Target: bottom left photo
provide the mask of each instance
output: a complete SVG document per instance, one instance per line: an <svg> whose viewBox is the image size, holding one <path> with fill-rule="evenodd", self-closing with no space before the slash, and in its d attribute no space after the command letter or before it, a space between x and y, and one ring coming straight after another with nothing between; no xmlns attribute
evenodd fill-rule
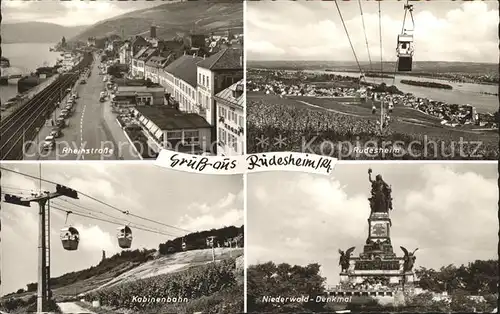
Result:
<svg viewBox="0 0 500 314"><path fill-rule="evenodd" d="M38 312L108 314L129 313L236 313L244 311L244 212L243 175L201 175L167 169L147 162L134 163L94 162L22 163L1 163L1 254L0 313L34 313Z"/></svg>

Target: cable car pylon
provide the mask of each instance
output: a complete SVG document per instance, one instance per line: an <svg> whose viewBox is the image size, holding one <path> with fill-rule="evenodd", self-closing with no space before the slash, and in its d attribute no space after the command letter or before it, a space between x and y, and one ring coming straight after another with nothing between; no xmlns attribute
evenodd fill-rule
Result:
<svg viewBox="0 0 500 314"><path fill-rule="evenodd" d="M78 195L76 191L61 185L56 185L56 192L41 193L30 197L22 197L11 194L5 194L4 199L5 203L27 207L31 207L31 203L34 202L39 205L39 230L38 261L37 312L40 313L49 311L48 306L49 296L48 291L50 291L48 274L51 274L48 270L47 259L48 254L47 247L47 236L49 236L46 231L46 203L51 199L63 196L78 199Z"/></svg>

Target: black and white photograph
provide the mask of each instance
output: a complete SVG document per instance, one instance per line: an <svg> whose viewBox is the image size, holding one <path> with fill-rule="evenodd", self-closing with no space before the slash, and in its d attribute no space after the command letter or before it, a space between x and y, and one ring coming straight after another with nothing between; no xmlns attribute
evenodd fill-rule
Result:
<svg viewBox="0 0 500 314"><path fill-rule="evenodd" d="M243 179L241 175L201 175L167 169L149 163L25 162L19 163L1 163L1 211L2 227L0 312L12 314L43 313L129 314L154 313L243 313L244 299L243 279L244 267L244 242Z"/></svg>
<svg viewBox="0 0 500 314"><path fill-rule="evenodd" d="M247 65L247 153L283 151L310 153L351 160L499 160L498 42L499 1L366 1L362 0L342 1L248 1L245 22L247 40L245 45Z"/></svg>
<svg viewBox="0 0 500 314"><path fill-rule="evenodd" d="M0 160L132 160L155 159L161 149L199 155L241 155L245 152L243 90L243 1L237 1L57 1L53 0L31 1L7 0L1 2L2 20L1 34L2 40L0 84L1 106Z"/></svg>
<svg viewBox="0 0 500 314"><path fill-rule="evenodd" d="M248 313L362 313L373 312L388 313L405 312L410 313L425 312L434 313L471 312L496 313L498 298L498 186L497 165L492 163L403 163L377 163L338 164L331 176L288 172L248 173L247 210L247 301Z"/></svg>

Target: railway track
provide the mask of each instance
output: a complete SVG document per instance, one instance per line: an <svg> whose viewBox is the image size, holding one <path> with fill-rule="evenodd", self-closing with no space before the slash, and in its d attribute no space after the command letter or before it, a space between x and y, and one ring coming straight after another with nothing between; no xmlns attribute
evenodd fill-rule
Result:
<svg viewBox="0 0 500 314"><path fill-rule="evenodd" d="M62 75L54 82L5 119L2 120L0 126L0 160L18 160L23 159L23 154L25 149L24 142L33 140L36 137L38 132L37 128L43 127L47 118L51 115L55 108L55 104L59 99L61 95L67 94L66 89L72 87L78 79L80 70L92 62L92 55L88 55L73 69L72 73Z"/></svg>

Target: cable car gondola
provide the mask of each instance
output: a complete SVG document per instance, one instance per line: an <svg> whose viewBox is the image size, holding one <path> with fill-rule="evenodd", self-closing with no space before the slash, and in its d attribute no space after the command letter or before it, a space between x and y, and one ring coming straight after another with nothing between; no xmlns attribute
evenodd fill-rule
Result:
<svg viewBox="0 0 500 314"><path fill-rule="evenodd" d="M131 247L132 239L132 232L131 228L127 226L125 226L117 228L117 237L120 248L125 249L129 248Z"/></svg>
<svg viewBox="0 0 500 314"><path fill-rule="evenodd" d="M60 237L64 249L67 250L72 251L77 250L80 238L78 230L75 228L70 226L65 228L61 229Z"/></svg>
<svg viewBox="0 0 500 314"><path fill-rule="evenodd" d="M413 36L405 33L398 36L398 46L397 50L398 64L398 71L403 72L412 72L412 62L414 50L413 45Z"/></svg>
<svg viewBox="0 0 500 314"><path fill-rule="evenodd" d="M414 28L413 9L413 5L409 5L407 0L407 2L404 6L405 12L403 21L403 25L401 33L397 38L397 49L396 47L398 61L397 66L398 71L403 72L412 72L412 63L414 51L414 46L413 37L412 33ZM409 30L405 28L406 17L409 12L412 24L412 26Z"/></svg>

